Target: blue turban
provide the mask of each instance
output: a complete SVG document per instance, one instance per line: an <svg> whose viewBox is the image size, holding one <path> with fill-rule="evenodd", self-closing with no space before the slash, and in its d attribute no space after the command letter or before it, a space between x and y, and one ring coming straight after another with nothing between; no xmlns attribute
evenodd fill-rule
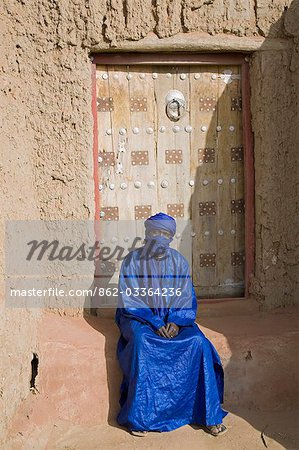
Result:
<svg viewBox="0 0 299 450"><path fill-rule="evenodd" d="M176 230L176 222L174 218L168 215L161 212L160 212L148 218L145 222L145 224L146 234L154 229L159 229L170 232L172 236L172 238L175 234Z"/></svg>

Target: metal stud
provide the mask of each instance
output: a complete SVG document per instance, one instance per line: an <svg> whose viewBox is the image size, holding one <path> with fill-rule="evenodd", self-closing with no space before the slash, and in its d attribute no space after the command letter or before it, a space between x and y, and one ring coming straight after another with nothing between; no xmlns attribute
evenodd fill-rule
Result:
<svg viewBox="0 0 299 450"><path fill-rule="evenodd" d="M150 189L151 189L155 187L155 185L154 181L149 181L148 184L147 184Z"/></svg>
<svg viewBox="0 0 299 450"><path fill-rule="evenodd" d="M223 235L224 233L225 232L221 229L219 229L218 232L219 235Z"/></svg>
<svg viewBox="0 0 299 450"><path fill-rule="evenodd" d="M204 234L205 236L209 236L210 235L210 231L205 231Z"/></svg>
<svg viewBox="0 0 299 450"><path fill-rule="evenodd" d="M194 75L194 79L198 80L201 76L201 74L197 73L195 74Z"/></svg>
<svg viewBox="0 0 299 450"><path fill-rule="evenodd" d="M174 133L178 133L180 131L180 127L177 125L175 125L175 127L174 125L172 129Z"/></svg>
<svg viewBox="0 0 299 450"><path fill-rule="evenodd" d="M163 133L166 131L166 127L165 126L161 126L159 129L160 132Z"/></svg>
<svg viewBox="0 0 299 450"><path fill-rule="evenodd" d="M206 185L210 182L206 179L204 181L203 179L203 184Z"/></svg>
<svg viewBox="0 0 299 450"><path fill-rule="evenodd" d="M205 132L206 130L207 132L207 127L203 125L201 128L201 131Z"/></svg>
<svg viewBox="0 0 299 450"><path fill-rule="evenodd" d="M116 81L119 77L119 76L116 72L113 76L113 77Z"/></svg>
<svg viewBox="0 0 299 450"><path fill-rule="evenodd" d="M122 135L126 135L127 131L126 128L122 128L119 130L119 134Z"/></svg>
<svg viewBox="0 0 299 450"><path fill-rule="evenodd" d="M102 75L102 79L107 80L108 79L108 75L109 74L105 73Z"/></svg>
<svg viewBox="0 0 299 450"><path fill-rule="evenodd" d="M187 133L191 133L192 131L192 126L191 125L187 125L186 127L185 125L185 130Z"/></svg>
<svg viewBox="0 0 299 450"><path fill-rule="evenodd" d="M131 73L128 73L126 77L128 79L126 80L131 80L133 76Z"/></svg>
<svg viewBox="0 0 299 450"><path fill-rule="evenodd" d="M127 183L123 182L120 184L120 188L123 190L125 190L127 187Z"/></svg>
<svg viewBox="0 0 299 450"><path fill-rule="evenodd" d="M146 131L148 135L149 134L153 134L153 130L154 132L153 128L149 127L148 127Z"/></svg>
<svg viewBox="0 0 299 450"><path fill-rule="evenodd" d="M130 239L127 235L124 239L125 242L129 242Z"/></svg>
<svg viewBox="0 0 299 450"><path fill-rule="evenodd" d="M235 235L236 234L236 230L232 229L231 232L232 235Z"/></svg>
<svg viewBox="0 0 299 450"><path fill-rule="evenodd" d="M98 156L98 161L99 163L103 161L103 158L100 156Z"/></svg>
<svg viewBox="0 0 299 450"><path fill-rule="evenodd" d="M105 242L104 238L103 240L102 238L100 241L100 244L104 244ZM103 268L106 267L105 264L101 264L102 269Z"/></svg>
<svg viewBox="0 0 299 450"><path fill-rule="evenodd" d="M172 76L172 74L171 73L167 73L166 76L167 78L171 78Z"/></svg>
<svg viewBox="0 0 299 450"><path fill-rule="evenodd" d="M233 132L235 129L236 128L232 125L229 126L229 131Z"/></svg>
<svg viewBox="0 0 299 450"><path fill-rule="evenodd" d="M103 185L101 184L99 184L99 191L102 191L103 189Z"/></svg>
<svg viewBox="0 0 299 450"><path fill-rule="evenodd" d="M106 130L106 134L108 135L112 135L112 129L110 128Z"/></svg>
<svg viewBox="0 0 299 450"><path fill-rule="evenodd" d="M135 188L139 189L141 187L142 183L139 181L135 181L134 184Z"/></svg>
<svg viewBox="0 0 299 450"><path fill-rule="evenodd" d="M216 80L217 79L217 75L216 74L212 74L211 77L212 80Z"/></svg>
<svg viewBox="0 0 299 450"><path fill-rule="evenodd" d="M140 131L138 127L134 127L132 130L133 134L135 134L135 135L139 133L139 131Z"/></svg>
<svg viewBox="0 0 299 450"><path fill-rule="evenodd" d="M163 179L165 180L162 180L161 185L162 188L167 188L169 184L167 180Z"/></svg>
<svg viewBox="0 0 299 450"><path fill-rule="evenodd" d="M99 215L101 216L99 217L104 217L105 216L105 212L103 211L101 211Z"/></svg>
<svg viewBox="0 0 299 450"><path fill-rule="evenodd" d="M139 75L140 79L145 79L145 75L146 74L142 73Z"/></svg>
<svg viewBox="0 0 299 450"><path fill-rule="evenodd" d="M176 236L177 239L180 239L181 238L181 234L179 233L177 233Z"/></svg>
<svg viewBox="0 0 299 450"><path fill-rule="evenodd" d="M222 128L219 124L216 128L216 132L217 130L218 132L222 130Z"/></svg>
<svg viewBox="0 0 299 450"><path fill-rule="evenodd" d="M180 74L180 78L181 80L185 80L187 76L185 73L181 73L183 74Z"/></svg>
<svg viewBox="0 0 299 450"><path fill-rule="evenodd" d="M191 187L194 186L195 183L194 180L189 180L189 184Z"/></svg>
<svg viewBox="0 0 299 450"><path fill-rule="evenodd" d="M115 188L115 186L112 182L109 186L110 190L114 190Z"/></svg>
<svg viewBox="0 0 299 450"><path fill-rule="evenodd" d="M153 73L152 76L153 79L157 79L158 78L158 74L157 73Z"/></svg>
<svg viewBox="0 0 299 450"><path fill-rule="evenodd" d="M223 179L221 178L220 177L217 181L217 182L219 185L223 184Z"/></svg>
<svg viewBox="0 0 299 450"><path fill-rule="evenodd" d="M193 231L192 233L191 231L191 237L195 237L196 235L197 234Z"/></svg>
<svg viewBox="0 0 299 450"><path fill-rule="evenodd" d="M111 238L111 243L116 243L118 239L117 240L117 236L116 238L115 236Z"/></svg>
<svg viewBox="0 0 299 450"><path fill-rule="evenodd" d="M233 185L236 181L236 179L235 178L231 178L230 181Z"/></svg>

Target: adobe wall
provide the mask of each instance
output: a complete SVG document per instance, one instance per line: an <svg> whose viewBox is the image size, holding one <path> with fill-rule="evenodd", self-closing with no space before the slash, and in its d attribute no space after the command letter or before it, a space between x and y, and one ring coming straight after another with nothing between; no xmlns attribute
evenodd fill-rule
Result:
<svg viewBox="0 0 299 450"><path fill-rule="evenodd" d="M199 51L256 50L251 60L252 108L255 149L256 195L256 264L252 292L263 307L269 308L295 302L295 273L296 269L294 240L295 152L298 135L295 116L298 103L298 86L295 85L298 67L299 38L296 23L297 6L289 1L247 0L233 2L218 0L125 0L60 0L6 0L2 6L0 52L2 77L1 96L1 171L3 178L1 201L1 245L0 268L4 272L4 219L94 219L94 195L92 149L91 80L90 52L127 49L159 50L161 45L171 50L188 48ZM6 349L1 360L2 372L0 390L0 400L4 417L1 421L0 436L19 402L29 395L30 363L32 355L39 347L36 329L41 310L10 310L1 305L1 333L4 337L2 348ZM184 37L193 36L187 48Z"/></svg>

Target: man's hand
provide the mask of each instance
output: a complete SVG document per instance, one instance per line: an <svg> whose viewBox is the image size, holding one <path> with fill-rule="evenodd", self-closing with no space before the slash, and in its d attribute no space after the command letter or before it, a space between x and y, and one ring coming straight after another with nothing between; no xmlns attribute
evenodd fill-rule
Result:
<svg viewBox="0 0 299 450"><path fill-rule="evenodd" d="M173 338L177 336L179 332L179 326L172 322L171 322L164 326L163 326L155 332L160 336L166 338Z"/></svg>
<svg viewBox="0 0 299 450"><path fill-rule="evenodd" d="M161 328L156 331L156 335L157 334L162 337L166 338L170 338L171 337L168 332L166 326L162 326Z"/></svg>
<svg viewBox="0 0 299 450"><path fill-rule="evenodd" d="M179 326L172 322L171 322L166 325L166 329L170 338L173 338L177 336L179 332Z"/></svg>

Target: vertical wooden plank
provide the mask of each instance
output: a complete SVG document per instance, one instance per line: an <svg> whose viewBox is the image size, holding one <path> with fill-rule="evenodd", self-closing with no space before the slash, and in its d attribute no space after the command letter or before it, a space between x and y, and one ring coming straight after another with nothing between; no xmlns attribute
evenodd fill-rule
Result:
<svg viewBox="0 0 299 450"><path fill-rule="evenodd" d="M98 157L102 157L104 153L113 152L113 149L111 136L107 132L111 127L110 95L108 66L97 66L97 107L99 152ZM101 237L100 241L102 245L110 245L110 241L113 235L117 233L116 225L105 221L101 214L103 214L103 208L110 206L117 206L117 200L114 192L109 189L109 185L115 183L114 178L114 170L113 166L103 166L103 162L98 159L99 181L99 187L101 199L100 216L100 221ZM105 103L102 98L107 98L107 107L103 108ZM105 111L101 111L101 109L105 109ZM114 227L114 231L110 229Z"/></svg>
<svg viewBox="0 0 299 450"><path fill-rule="evenodd" d="M241 85L243 109L242 114L243 136L244 158L244 174L245 206L245 250L246 254L245 259L245 296L247 297L249 293L250 276L254 273L255 240L254 226L255 224L254 201L254 188L255 184L253 144L253 135L251 125L250 100L250 87L249 66L248 62L243 59L241 70Z"/></svg>
<svg viewBox="0 0 299 450"><path fill-rule="evenodd" d="M235 166L236 181L235 186L235 199L244 199L245 208L248 206L245 204L244 173L244 149L243 140L242 113L242 109L237 108L235 111L232 111L232 116L235 115L236 130L235 137L236 147L238 148L242 147L243 151L243 160L232 162L232 166ZM245 255L245 213L239 214L236 214L236 231L235 248L234 252L240 252ZM244 284L244 274L245 262L243 261L242 265L233 266L234 272L234 282L240 284ZM236 96L234 97L241 101L241 83L240 79L235 79L235 91ZM241 79L240 66L233 66L232 68L233 72L238 74Z"/></svg>
<svg viewBox="0 0 299 450"><path fill-rule="evenodd" d="M157 212L162 212L167 213L167 204L176 202L176 179L171 177L171 173L172 167L165 162L165 151L169 149L175 149L175 139L173 129L174 124L167 116L165 110L165 97L170 90L174 89L175 67L171 66L164 67L158 66L152 66L152 75L154 82L154 89L156 105L156 122L157 126L156 141L156 164L157 170L156 174L157 184L157 196L158 208ZM176 239L173 240L172 247L176 248Z"/></svg>
<svg viewBox="0 0 299 450"><path fill-rule="evenodd" d="M216 230L216 224L215 215L200 215L199 208L199 202L216 202L215 193L215 163L205 163L203 157L205 148L211 148L215 149L215 158L217 159L216 137L217 113L213 108L214 99L217 99L217 77L215 80L215 66L195 66L192 68L191 85L191 94L192 102L190 114L191 114L191 124L194 131L192 134L192 176L194 173L195 181L194 192L192 198L192 223L194 231L196 235L193 240L193 277L195 285L206 289L210 286L214 286L216 278L216 267L206 267L200 266L200 253L216 253L216 265L217 263L217 253L215 236Z"/></svg>
<svg viewBox="0 0 299 450"><path fill-rule="evenodd" d="M236 199L243 198L243 162L231 161L232 148L239 148L242 144L242 128L238 109L239 87L239 80L233 75L238 75L238 66L219 66L219 71L220 75L219 82L220 93L219 104L219 122L222 127L218 137L219 143L218 176L223 180L223 184L218 187L218 200L220 209L218 229L223 230L223 235L217 234L217 246L219 253L218 280L218 284L226 294L232 295L240 289L240 285L243 281L242 269L238 266L232 266L231 256L233 252L238 252L242 250L241 248L244 237L243 232L242 220L243 214L232 213L231 205L231 201ZM232 72L233 76L227 84L225 78L221 77L228 68Z"/></svg>
<svg viewBox="0 0 299 450"><path fill-rule="evenodd" d="M137 66L129 68L130 77L129 88L131 131L130 160L131 183L133 191L131 208L134 210L135 206L144 206L144 217L136 220L136 228L138 236L144 236L144 222L148 216L154 214L158 209L157 200L156 161L155 146L157 132L157 126L155 118L156 105L155 101L152 72L151 66ZM137 152L149 152L143 157L148 159L147 164L139 164L139 157ZM146 205L151 205L151 213L147 213Z"/></svg>
<svg viewBox="0 0 299 450"><path fill-rule="evenodd" d="M183 94L186 102L186 109L184 115L176 122L172 122L173 126L173 130L178 130L174 135L174 149L182 151L182 164L169 164L170 177L175 187L176 197L172 194L170 203L183 204L183 216L177 216L177 229L175 247L183 252L187 259L191 260L191 249L188 248L190 241L188 222L190 219L190 203L192 188L189 184L190 178L190 146L191 140L190 105L192 102L190 95L190 68L187 64L183 66L177 66L174 76L174 89ZM190 269L192 273L192 265Z"/></svg>

